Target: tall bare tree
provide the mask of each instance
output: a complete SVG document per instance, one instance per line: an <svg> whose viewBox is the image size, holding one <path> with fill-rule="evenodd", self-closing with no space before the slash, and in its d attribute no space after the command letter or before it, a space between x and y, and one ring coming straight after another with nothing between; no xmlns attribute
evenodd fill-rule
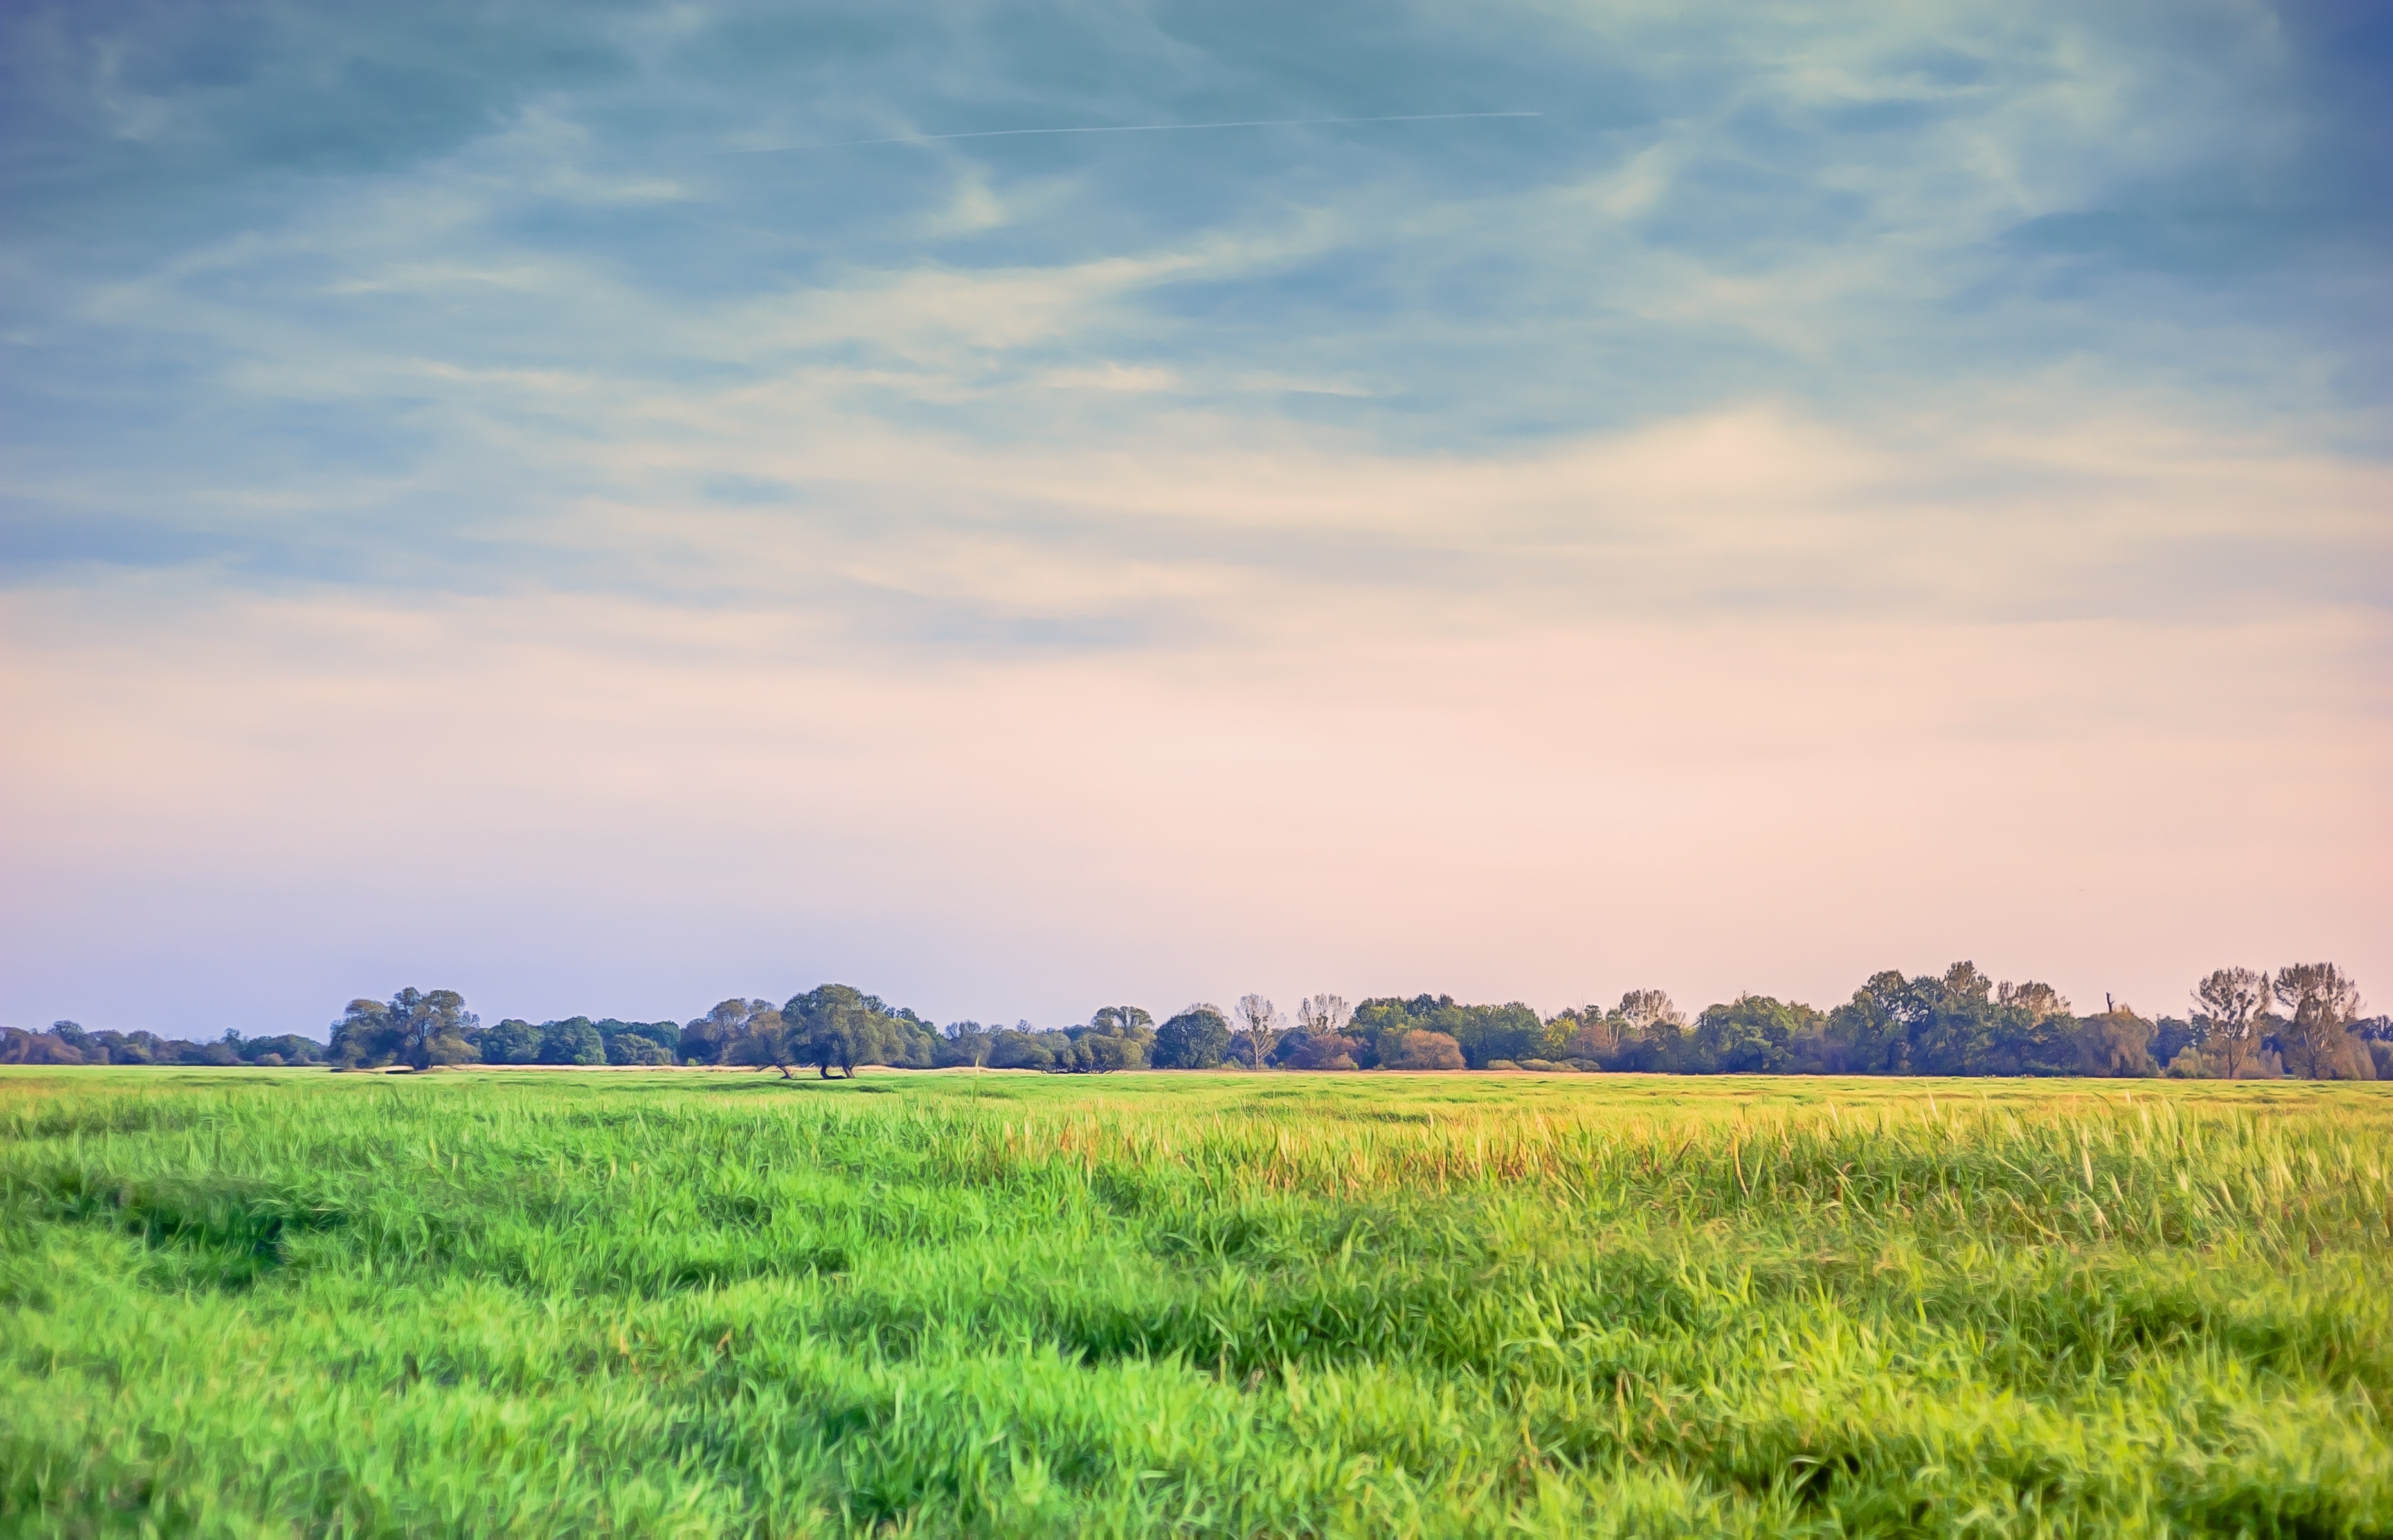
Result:
<svg viewBox="0 0 2393 1540"><path fill-rule="evenodd" d="M1340 1033L1353 1017L1353 1011L1343 998L1334 994L1315 994L1301 1002L1299 1011L1300 1025L1308 1035L1333 1035Z"/></svg>
<svg viewBox="0 0 2393 1540"><path fill-rule="evenodd" d="M2239 1078L2251 1064L2258 1035L2257 1019L2270 997L2270 981L2263 974L2250 968L2231 967L2214 971L2197 985L2192 993L2197 1008L2191 1017L2202 1051L2216 1061L2224 1078Z"/></svg>
<svg viewBox="0 0 2393 1540"><path fill-rule="evenodd" d="M1259 994L1247 994L1237 1003L1239 1046L1244 1047L1251 1068L1259 1069L1275 1048L1286 1028L1286 1018L1274 1002Z"/></svg>
<svg viewBox="0 0 2393 1540"><path fill-rule="evenodd" d="M1616 1011L1631 1034L1641 1034L1655 1024L1664 1024L1683 1026L1687 1019L1665 991L1657 989L1630 990L1622 996Z"/></svg>

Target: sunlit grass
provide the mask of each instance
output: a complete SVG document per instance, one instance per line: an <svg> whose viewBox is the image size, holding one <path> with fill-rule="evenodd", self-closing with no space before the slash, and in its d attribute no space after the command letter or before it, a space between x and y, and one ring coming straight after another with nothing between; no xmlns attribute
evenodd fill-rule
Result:
<svg viewBox="0 0 2393 1540"><path fill-rule="evenodd" d="M870 1075L847 1085L694 1072L332 1077L294 1072L0 1071L0 1519L36 1532L1011 1533L2383 1533L2393 1528L2393 1463L2379 1413L2393 1384L2391 1091L2366 1085L1423 1077Z"/></svg>

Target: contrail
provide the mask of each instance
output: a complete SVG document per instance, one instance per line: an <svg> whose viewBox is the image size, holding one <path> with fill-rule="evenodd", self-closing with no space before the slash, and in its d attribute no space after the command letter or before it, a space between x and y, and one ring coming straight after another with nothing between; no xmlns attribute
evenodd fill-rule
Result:
<svg viewBox="0 0 2393 1540"><path fill-rule="evenodd" d="M1187 124L1162 124L1021 128L917 135L728 151L737 154L761 154L1011 137L1193 131L1263 127L1356 124L1488 119L1526 119L1542 117L1537 111L1474 111L1459 112L1278 120L1251 120Z"/></svg>

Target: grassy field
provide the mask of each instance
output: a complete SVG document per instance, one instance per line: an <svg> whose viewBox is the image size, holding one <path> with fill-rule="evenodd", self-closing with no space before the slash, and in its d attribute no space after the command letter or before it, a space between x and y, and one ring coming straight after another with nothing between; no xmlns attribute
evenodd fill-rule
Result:
<svg viewBox="0 0 2393 1540"><path fill-rule="evenodd" d="M2393 1532L2393 1088L2369 1085L1422 1077L872 1075L844 1085L700 1072L341 1077L273 1072L0 1070L0 1526L22 1533L833 1533L2382 1534Z"/></svg>

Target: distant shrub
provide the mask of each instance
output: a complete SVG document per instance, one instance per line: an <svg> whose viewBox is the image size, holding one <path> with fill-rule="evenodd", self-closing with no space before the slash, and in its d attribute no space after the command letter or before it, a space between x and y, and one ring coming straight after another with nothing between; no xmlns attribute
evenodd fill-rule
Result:
<svg viewBox="0 0 2393 1540"><path fill-rule="evenodd" d="M1380 1039L1380 1066L1399 1070L1460 1070L1466 1066L1461 1048L1452 1036L1435 1031L1415 1030L1389 1033Z"/></svg>
<svg viewBox="0 0 2393 1540"><path fill-rule="evenodd" d="M1275 1058L1288 1068L1314 1071L1350 1071L1358 1067L1354 1054L1366 1046L1361 1039L1334 1033L1291 1033Z"/></svg>

